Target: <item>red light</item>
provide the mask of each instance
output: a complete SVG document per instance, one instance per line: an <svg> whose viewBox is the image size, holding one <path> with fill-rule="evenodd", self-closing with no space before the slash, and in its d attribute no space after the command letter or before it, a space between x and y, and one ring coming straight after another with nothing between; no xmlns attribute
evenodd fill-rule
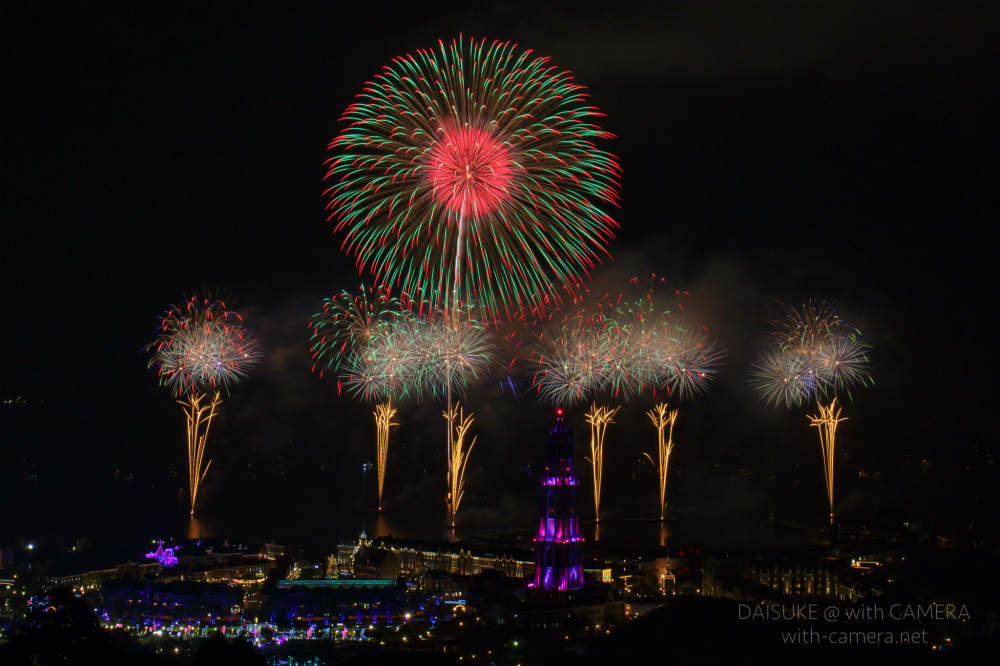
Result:
<svg viewBox="0 0 1000 666"><path fill-rule="evenodd" d="M556 411L557 416L562 416L563 414L563 410L562 408L558 408Z"/></svg>
<svg viewBox="0 0 1000 666"><path fill-rule="evenodd" d="M461 127L446 123L431 150L426 170L434 198L457 214L482 215L493 211L508 198L513 187L514 168L508 148L487 131L473 127Z"/></svg>

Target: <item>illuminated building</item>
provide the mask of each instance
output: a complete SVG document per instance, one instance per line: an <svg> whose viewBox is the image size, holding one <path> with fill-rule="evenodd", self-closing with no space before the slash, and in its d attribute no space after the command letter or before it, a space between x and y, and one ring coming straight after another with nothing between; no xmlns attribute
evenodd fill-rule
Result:
<svg viewBox="0 0 1000 666"><path fill-rule="evenodd" d="M338 544L337 553L337 559L338 573L341 575L354 575L355 558L360 548L364 546L368 545L369 541L364 530L362 530L357 541L352 543L344 543Z"/></svg>
<svg viewBox="0 0 1000 666"><path fill-rule="evenodd" d="M580 589L583 585L580 545L582 539L580 535L576 493L579 483L575 475L573 460L573 438L563 416L563 409L558 409L556 415L556 422L548 433L547 463L539 486L539 515L537 532L535 538L535 558L534 579L530 586L538 590L551 590L566 591Z"/></svg>
<svg viewBox="0 0 1000 666"><path fill-rule="evenodd" d="M178 548L165 548L159 542L157 550L145 554L146 560L142 562L129 561L115 565L105 561L105 566L94 566L95 561L72 563L54 566L47 572L45 583L48 588L67 586L80 590L96 589L107 581L144 579L161 583L186 582L220 583L238 587L259 586L277 565L276 561L267 559L256 553L249 553L238 550L230 552L213 552L211 548L197 554L192 553L178 558ZM185 547L194 549L194 545Z"/></svg>
<svg viewBox="0 0 1000 666"><path fill-rule="evenodd" d="M849 601L858 601L866 595L856 576L851 575L844 567L838 564L833 566L820 563L793 562L764 562L752 564L751 570L753 578L758 582L788 596L817 596Z"/></svg>
<svg viewBox="0 0 1000 666"><path fill-rule="evenodd" d="M145 554L146 559L154 559L164 567L171 567L176 565L178 561L175 551L179 550L179 547L168 548L164 549L162 540L160 540L156 550Z"/></svg>
<svg viewBox="0 0 1000 666"><path fill-rule="evenodd" d="M838 560L782 559L751 559L743 560L710 558L705 564L703 572L702 595L746 601L774 600L789 597L817 597L855 602L869 596L879 595L878 590L865 583L862 572Z"/></svg>
<svg viewBox="0 0 1000 666"><path fill-rule="evenodd" d="M538 489L539 515L534 543L535 551L533 573L526 587L499 576L480 575L468 589L467 599L469 609L500 624L516 625L529 630L556 631L563 636L585 634L597 625L610 628L624 621L624 604L620 601L611 601L610 586L602 583L584 583L576 491L579 486L573 463L573 438L560 409L556 413L556 422L547 434L546 462ZM606 577L602 569L600 579Z"/></svg>
<svg viewBox="0 0 1000 666"><path fill-rule="evenodd" d="M285 555L286 546L280 545L273 542L262 544L260 551L260 557L270 560L275 560Z"/></svg>
<svg viewBox="0 0 1000 666"><path fill-rule="evenodd" d="M401 574L421 582L429 572L443 572L450 575L465 576L477 575L486 570L494 570L511 579L525 579L532 574L534 563L528 559L528 552L512 549L505 553L487 552L469 545L396 539L385 537L369 540L363 533L357 542L339 544L337 551L337 566L339 574L373 578L395 578Z"/></svg>

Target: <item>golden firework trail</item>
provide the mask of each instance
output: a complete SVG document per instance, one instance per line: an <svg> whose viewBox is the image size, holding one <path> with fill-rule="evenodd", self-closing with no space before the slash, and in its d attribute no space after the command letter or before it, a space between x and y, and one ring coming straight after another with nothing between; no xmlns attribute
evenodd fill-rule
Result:
<svg viewBox="0 0 1000 666"><path fill-rule="evenodd" d="M387 461L387 455L389 443L389 429L399 424L392 421L396 413L396 409L391 406L391 399L385 402L378 404L373 412L376 425L377 437L377 466L378 488L378 510L382 511L382 500Z"/></svg>
<svg viewBox="0 0 1000 666"><path fill-rule="evenodd" d="M178 400L178 404L183 407L186 419L189 486L190 490L190 515L194 516L195 507L199 488L207 473L212 460L204 461L204 455L209 431L211 423L217 414L217 409L221 402L220 394L216 391L212 396L211 401L203 403L207 398L209 394L199 393L193 394L186 400Z"/></svg>
<svg viewBox="0 0 1000 666"><path fill-rule="evenodd" d="M448 461L448 492L446 499L449 520L451 527L455 527L457 514L464 494L464 476L471 451L477 441L474 435L465 449L465 439L474 420L473 414L465 415L462 407L459 403L448 411L442 412L447 423L450 437L449 442L450 447Z"/></svg>
<svg viewBox="0 0 1000 666"><path fill-rule="evenodd" d="M620 407L613 407L598 406L593 402L591 407L586 414L586 421L591 427L591 438L590 443L591 455L590 461L592 466L593 478L595 513L595 522L599 522L599 509L600 505L603 462L604 437L608 425L614 422L613 417L619 411Z"/></svg>
<svg viewBox="0 0 1000 666"><path fill-rule="evenodd" d="M643 454L657 470L659 479L659 489L660 521L664 520L667 503L666 497L669 463L669 459L673 448L672 433L678 414L678 410L668 411L668 403L658 403L646 413L657 431L658 437L658 457L656 462L647 452Z"/></svg>
<svg viewBox="0 0 1000 666"><path fill-rule="evenodd" d="M836 404L836 396L826 407L821 402L817 402L818 414L814 416L807 416L812 427L817 427L820 441L824 467L826 486L830 512L829 517L831 526L834 519L834 474L835 452L835 436L837 427L840 422L848 420L848 417L840 417L841 410Z"/></svg>

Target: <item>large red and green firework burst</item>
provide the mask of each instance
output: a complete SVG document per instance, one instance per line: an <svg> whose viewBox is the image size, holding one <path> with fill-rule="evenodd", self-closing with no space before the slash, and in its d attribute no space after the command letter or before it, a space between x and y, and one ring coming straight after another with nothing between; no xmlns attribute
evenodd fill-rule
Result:
<svg viewBox="0 0 1000 666"><path fill-rule="evenodd" d="M328 146L335 154L327 161L328 207L337 232L344 232L344 248L356 256L359 271L372 271L379 285L399 288L413 300L436 308L451 307L451 302L478 303L491 314L537 312L580 287L605 254L616 223L605 209L618 203L620 168L617 158L594 143L614 136L593 122L604 114L588 104L586 89L565 72L509 42L472 41L460 37L449 44L395 58L362 92L341 118L348 125Z"/></svg>

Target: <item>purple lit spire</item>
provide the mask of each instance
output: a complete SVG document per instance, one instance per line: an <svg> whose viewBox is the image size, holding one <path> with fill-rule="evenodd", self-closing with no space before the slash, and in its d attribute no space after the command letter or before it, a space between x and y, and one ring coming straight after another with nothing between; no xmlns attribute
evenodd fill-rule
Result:
<svg viewBox="0 0 1000 666"><path fill-rule="evenodd" d="M532 588L565 591L582 588L582 568L579 545L582 540L579 528L579 519L576 508L576 492L579 482L575 476L573 457L573 436L565 421L562 409L557 409L555 424L548 431L547 463L539 484L539 520L535 543L535 573Z"/></svg>
<svg viewBox="0 0 1000 666"><path fill-rule="evenodd" d="M156 559L163 567L170 567L175 565L178 563L178 559L175 554L175 550L179 550L179 547L169 548L164 549L162 539L160 539L157 550L145 554L145 557L149 559Z"/></svg>

